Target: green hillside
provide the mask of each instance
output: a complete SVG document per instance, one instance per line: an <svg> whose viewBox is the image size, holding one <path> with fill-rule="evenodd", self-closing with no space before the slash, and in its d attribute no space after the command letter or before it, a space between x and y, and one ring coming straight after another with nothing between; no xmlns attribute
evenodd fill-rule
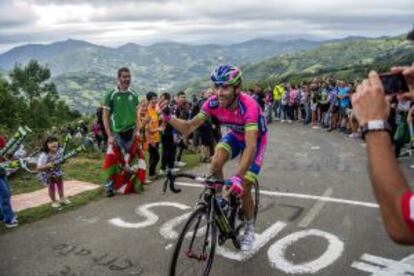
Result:
<svg viewBox="0 0 414 276"><path fill-rule="evenodd" d="M94 112L101 103L106 92L115 87L116 83L116 77L111 77L94 72L75 72L61 75L52 79L58 88L60 96L72 109L76 109L83 113L89 113ZM131 88L139 94L143 95L147 91L144 87L139 85L136 81L132 81Z"/></svg>
<svg viewBox="0 0 414 276"><path fill-rule="evenodd" d="M244 89L249 88L256 80L264 87L273 86L277 83L283 81L299 82L317 77L333 77L339 79L348 80L361 79L367 76L369 70L376 70L380 72L387 72L391 66L400 65L411 65L414 60L414 43L406 40L405 37L399 36L400 37L371 39L362 39L339 41L324 44L317 48L305 51L281 55L253 65L241 66L244 76ZM190 93L196 93L212 85L206 77L200 80L190 82L185 85L178 85L176 89L185 89Z"/></svg>
<svg viewBox="0 0 414 276"><path fill-rule="evenodd" d="M394 37L396 38L375 39L351 41L341 42L326 44L314 49L301 53L283 55L245 68L244 72L247 77L252 79L256 79L266 83L275 83L279 81L298 81L315 77L331 76L336 78L348 80L359 79L365 77L370 70L376 70L381 72L388 71L391 66L396 65L410 65L414 60L414 43L406 40L402 37Z"/></svg>

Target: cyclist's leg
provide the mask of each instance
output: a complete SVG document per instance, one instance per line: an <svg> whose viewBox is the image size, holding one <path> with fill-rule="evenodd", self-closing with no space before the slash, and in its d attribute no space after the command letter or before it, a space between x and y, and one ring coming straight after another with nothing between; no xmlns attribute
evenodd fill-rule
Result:
<svg viewBox="0 0 414 276"><path fill-rule="evenodd" d="M228 160L233 158L239 154L240 148L234 135L230 132L223 136L220 142L216 146L214 155L212 159L211 166L211 173L215 178L220 179L224 179L223 170L224 165Z"/></svg>
<svg viewBox="0 0 414 276"><path fill-rule="evenodd" d="M257 148L254 160L248 171L244 177L244 194L242 198L243 206L243 211L246 221L250 221L254 219L254 203L251 192L252 187L256 181L262 165L267 141L267 134L263 134L259 139L257 144Z"/></svg>
<svg viewBox="0 0 414 276"><path fill-rule="evenodd" d="M244 190L244 193L242 199L243 211L244 217L245 215L245 220L250 221L254 219L254 204L251 192L251 187L253 186L253 182L245 177L243 186Z"/></svg>
<svg viewBox="0 0 414 276"><path fill-rule="evenodd" d="M254 210L255 208L251 192L251 188L257 180L257 175L259 174L261 165L262 165L267 139L267 135L263 134L259 139L257 143L257 148L255 158L248 171L244 176L244 194L242 200L242 205L244 216L244 226L245 232L240 238L240 245L242 251L249 251L253 246L255 240L254 233L254 225L255 221L254 216Z"/></svg>
<svg viewBox="0 0 414 276"><path fill-rule="evenodd" d="M224 179L223 170L224 164L229 160L230 156L229 152L223 147L218 144L215 149L215 152L211 163L210 172L213 177L217 179L222 180Z"/></svg>
<svg viewBox="0 0 414 276"><path fill-rule="evenodd" d="M250 251L253 246L255 241L254 230L255 225L254 214L254 204L251 193L251 189L253 181L246 179L247 173L244 179L244 194L242 198L242 205L244 217L244 233L239 237L240 245L240 249L243 251Z"/></svg>

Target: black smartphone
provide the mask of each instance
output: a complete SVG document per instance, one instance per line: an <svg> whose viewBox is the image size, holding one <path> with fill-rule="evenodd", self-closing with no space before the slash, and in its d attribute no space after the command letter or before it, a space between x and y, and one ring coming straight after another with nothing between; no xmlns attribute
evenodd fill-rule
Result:
<svg viewBox="0 0 414 276"><path fill-rule="evenodd" d="M386 95L399 93L408 92L409 90L407 82L405 78L402 74L381 74L380 77Z"/></svg>

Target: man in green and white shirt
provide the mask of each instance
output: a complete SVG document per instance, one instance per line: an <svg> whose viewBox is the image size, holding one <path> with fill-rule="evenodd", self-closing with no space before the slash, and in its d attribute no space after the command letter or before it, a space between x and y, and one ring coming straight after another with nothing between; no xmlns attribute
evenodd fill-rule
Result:
<svg viewBox="0 0 414 276"><path fill-rule="evenodd" d="M137 110L139 102L137 94L129 89L131 78L130 69L123 67L118 70L118 82L116 88L110 91L105 95L103 107L103 121L106 133L108 137L108 147L112 144L116 143L123 155L128 152L133 143L134 139L135 130L138 130L137 123ZM106 185L107 196L113 196L113 185L112 181L108 181Z"/></svg>

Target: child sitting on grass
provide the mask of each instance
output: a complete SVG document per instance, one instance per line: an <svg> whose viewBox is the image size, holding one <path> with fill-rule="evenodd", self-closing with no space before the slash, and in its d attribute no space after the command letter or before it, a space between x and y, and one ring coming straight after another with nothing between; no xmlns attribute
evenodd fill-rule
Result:
<svg viewBox="0 0 414 276"><path fill-rule="evenodd" d="M63 180L63 171L61 167L55 164L63 157L63 149L59 145L58 139L53 136L49 136L45 141L42 146L41 153L38 160L37 165L37 169L40 173L39 175L40 179L48 188L49 196L52 202L51 205L53 208L57 208L61 207L61 204L71 204L70 200L64 197ZM56 188L59 196L60 202L56 200L56 194L55 196Z"/></svg>

